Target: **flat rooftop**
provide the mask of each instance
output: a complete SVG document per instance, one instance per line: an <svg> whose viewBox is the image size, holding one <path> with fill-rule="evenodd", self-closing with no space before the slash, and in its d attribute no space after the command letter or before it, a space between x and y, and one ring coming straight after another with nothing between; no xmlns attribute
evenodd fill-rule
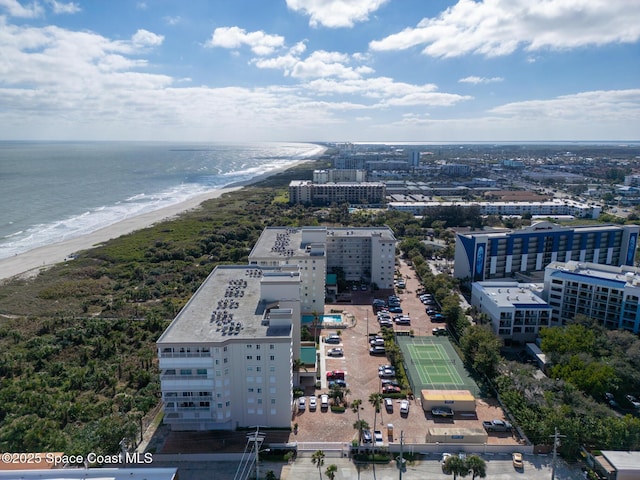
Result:
<svg viewBox="0 0 640 480"><path fill-rule="evenodd" d="M219 266L211 273L161 336L157 343L179 343L220 342L240 338L254 338L278 336L290 336L292 327L270 327L268 322L264 321L266 313L278 309L280 299L261 299L261 282L271 282L299 284L299 275L297 271L243 265L241 266Z"/></svg>
<svg viewBox="0 0 640 480"><path fill-rule="evenodd" d="M597 283L603 280L608 281L610 285L620 288L626 285L636 287L640 285L640 269L628 266L619 267L610 265L596 264L588 262L581 262L572 261L568 262L553 262L546 267L549 269L557 269L550 276L561 278L570 278L575 275L583 277L585 283Z"/></svg>
<svg viewBox="0 0 640 480"><path fill-rule="evenodd" d="M488 281L486 282L478 282L478 285L488 298L499 307L509 307L513 306L526 305L531 308L546 308L551 309L547 302L533 292L540 289L539 285L520 284L513 282L496 282Z"/></svg>
<svg viewBox="0 0 640 480"><path fill-rule="evenodd" d="M370 237L374 235L381 235L384 240L396 241L393 232L387 227L375 228L363 227L359 228L349 227L303 227L299 228L285 227L268 227L264 229L249 256L251 258L280 257L284 259L292 257L313 256L313 250L307 251L307 243L302 241L306 233L318 233L309 237L317 240L308 242L309 246L315 243L324 244L329 237Z"/></svg>

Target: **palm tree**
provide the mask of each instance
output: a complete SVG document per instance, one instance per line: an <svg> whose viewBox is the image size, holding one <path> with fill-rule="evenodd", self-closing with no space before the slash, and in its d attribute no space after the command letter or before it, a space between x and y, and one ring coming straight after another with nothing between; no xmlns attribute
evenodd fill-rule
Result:
<svg viewBox="0 0 640 480"><path fill-rule="evenodd" d="M311 459L313 464L317 466L319 473L321 480L322 478L321 467L322 467L324 463L325 454L322 450L318 450L313 454Z"/></svg>
<svg viewBox="0 0 640 480"><path fill-rule="evenodd" d="M453 474L454 475L453 479L456 480L458 475L465 477L469 472L469 468L466 463L467 462L456 455L452 455L445 460L444 469L445 471Z"/></svg>
<svg viewBox="0 0 640 480"><path fill-rule="evenodd" d="M362 400L360 399L354 399L351 403L351 408L353 412L357 414L358 421L359 419L360 421L360 416L359 411L360 413L360 407L362 403Z"/></svg>
<svg viewBox="0 0 640 480"><path fill-rule="evenodd" d="M305 365L303 361L299 358L296 358L293 363L293 368L296 373L297 371L297 381L296 385L300 385L300 369L304 367Z"/></svg>
<svg viewBox="0 0 640 480"><path fill-rule="evenodd" d="M475 480L476 476L482 478L486 478L486 462L481 458L477 455L470 455L466 460L466 464L467 468L471 471L472 475L472 480Z"/></svg>
<svg viewBox="0 0 640 480"><path fill-rule="evenodd" d="M374 417L374 431L376 430L377 414L379 411L380 413L380 407L382 403L383 399L382 394L375 392L377 393L372 393L369 397L369 403L375 408Z"/></svg>
<svg viewBox="0 0 640 480"><path fill-rule="evenodd" d="M359 446L362 438L363 432L363 431L369 429L369 424L364 420L362 420L358 419L353 425L354 429L358 430L358 444Z"/></svg>
<svg viewBox="0 0 640 480"><path fill-rule="evenodd" d="M328 476L330 480L334 480L338 469L337 465L333 464L330 464L327 468L325 472L327 476Z"/></svg>
<svg viewBox="0 0 640 480"><path fill-rule="evenodd" d="M314 343L316 344L316 348L317 348L318 340L318 328L321 324L320 317L320 313L313 309L312 314L312 324L311 324L314 330Z"/></svg>

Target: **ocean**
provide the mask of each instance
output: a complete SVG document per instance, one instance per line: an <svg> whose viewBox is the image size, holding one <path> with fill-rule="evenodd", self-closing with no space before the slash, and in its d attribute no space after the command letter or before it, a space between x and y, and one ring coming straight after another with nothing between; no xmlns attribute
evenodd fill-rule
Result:
<svg viewBox="0 0 640 480"><path fill-rule="evenodd" d="M257 143L235 144L97 142L0 142L0 258L6 258L39 247L87 234L127 218L169 206L206 192L251 179L268 172L280 169L301 160L315 156L323 150L321 146L303 143Z"/></svg>

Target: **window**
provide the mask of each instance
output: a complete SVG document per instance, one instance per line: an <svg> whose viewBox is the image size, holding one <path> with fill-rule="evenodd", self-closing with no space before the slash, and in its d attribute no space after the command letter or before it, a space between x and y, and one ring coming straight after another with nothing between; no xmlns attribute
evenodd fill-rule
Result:
<svg viewBox="0 0 640 480"><path fill-rule="evenodd" d="M256 349L259 350L261 346L260 344L256 344Z"/></svg>
<svg viewBox="0 0 640 480"><path fill-rule="evenodd" d="M207 373L207 369L197 369L197 374L200 375L206 375Z"/></svg>
<svg viewBox="0 0 640 480"><path fill-rule="evenodd" d="M190 375L192 374L192 370L190 369L181 369L180 371L180 375Z"/></svg>
<svg viewBox="0 0 640 480"><path fill-rule="evenodd" d="M248 360L252 360L253 358L253 356L251 355L247 355L246 358Z"/></svg>
<svg viewBox="0 0 640 480"><path fill-rule="evenodd" d="M273 355L270 356L270 361L274 361L275 360L275 356Z"/></svg>
<svg viewBox="0 0 640 480"><path fill-rule="evenodd" d="M270 344L270 350L273 350L275 348L274 344Z"/></svg>

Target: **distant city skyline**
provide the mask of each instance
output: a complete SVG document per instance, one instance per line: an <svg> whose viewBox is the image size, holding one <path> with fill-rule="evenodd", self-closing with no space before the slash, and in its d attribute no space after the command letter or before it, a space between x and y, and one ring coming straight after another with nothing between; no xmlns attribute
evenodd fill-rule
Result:
<svg viewBox="0 0 640 480"><path fill-rule="evenodd" d="M124 1L0 0L0 140L304 141L415 143L584 141L619 142L640 140L640 0L262 0Z"/></svg>

